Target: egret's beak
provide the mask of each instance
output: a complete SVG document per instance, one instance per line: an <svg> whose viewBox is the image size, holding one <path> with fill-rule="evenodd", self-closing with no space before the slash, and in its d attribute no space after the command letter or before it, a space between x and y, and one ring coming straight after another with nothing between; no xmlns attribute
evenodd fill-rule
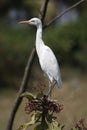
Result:
<svg viewBox="0 0 87 130"><path fill-rule="evenodd" d="M29 24L31 22L28 20L26 21L20 21L19 24Z"/></svg>

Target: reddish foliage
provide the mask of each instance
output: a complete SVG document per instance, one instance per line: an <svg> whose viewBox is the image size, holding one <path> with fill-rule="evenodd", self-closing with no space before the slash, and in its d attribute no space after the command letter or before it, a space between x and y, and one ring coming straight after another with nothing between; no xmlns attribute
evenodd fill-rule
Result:
<svg viewBox="0 0 87 130"><path fill-rule="evenodd" d="M87 130L87 129L84 124L84 119L80 119L78 123L77 122L75 128L78 128L80 130Z"/></svg>
<svg viewBox="0 0 87 130"><path fill-rule="evenodd" d="M57 112L55 113L59 113L63 108L63 105L61 105L57 103L54 101L49 100L47 96L45 95L42 96L44 97L37 99L39 98L35 98L27 102L29 103L26 103L25 110L27 114L29 114L33 111L38 111L42 112L44 110L50 113Z"/></svg>

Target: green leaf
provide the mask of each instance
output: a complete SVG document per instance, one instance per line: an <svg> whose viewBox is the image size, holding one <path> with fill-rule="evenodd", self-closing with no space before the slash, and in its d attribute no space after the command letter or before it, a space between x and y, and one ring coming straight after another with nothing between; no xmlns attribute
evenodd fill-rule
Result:
<svg viewBox="0 0 87 130"><path fill-rule="evenodd" d="M40 111L36 112L33 114L34 121L35 119L36 123L40 118L42 114L42 112L38 112Z"/></svg>
<svg viewBox="0 0 87 130"><path fill-rule="evenodd" d="M29 99L27 100L31 100L35 98L34 95L28 92L24 92L26 93L21 94L21 97L25 97Z"/></svg>
<svg viewBox="0 0 87 130"><path fill-rule="evenodd" d="M36 120L35 115L33 115L30 122L27 123L23 125L23 130L25 130L30 126L34 124L35 124Z"/></svg>
<svg viewBox="0 0 87 130"><path fill-rule="evenodd" d="M25 130L30 126L34 124L35 123L31 121L28 123L26 123L20 126L17 130Z"/></svg>
<svg viewBox="0 0 87 130"><path fill-rule="evenodd" d="M38 124L34 129L35 130L49 130L48 127L48 123L47 125L46 121L42 122L40 123L42 124Z"/></svg>
<svg viewBox="0 0 87 130"><path fill-rule="evenodd" d="M31 121L22 125L17 129L20 130L25 130L30 126L36 123L39 118L41 114L40 112L35 112L32 116Z"/></svg>
<svg viewBox="0 0 87 130"><path fill-rule="evenodd" d="M51 113L51 115L48 113L47 112L48 115L46 119L47 119L48 123L52 123L53 115Z"/></svg>
<svg viewBox="0 0 87 130"><path fill-rule="evenodd" d="M53 120L52 123L49 123L49 130L62 130L64 126L63 125L59 125L57 121Z"/></svg>
<svg viewBox="0 0 87 130"><path fill-rule="evenodd" d="M42 93L38 93L36 97L37 98L39 99L43 97L45 95Z"/></svg>

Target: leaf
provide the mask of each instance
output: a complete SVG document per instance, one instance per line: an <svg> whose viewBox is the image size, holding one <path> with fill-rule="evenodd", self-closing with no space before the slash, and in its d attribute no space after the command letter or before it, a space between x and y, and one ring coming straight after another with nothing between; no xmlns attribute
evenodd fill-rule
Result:
<svg viewBox="0 0 87 130"><path fill-rule="evenodd" d="M36 120L34 115L33 114L31 121L23 125L23 130L25 130L30 126L34 124L35 124Z"/></svg>
<svg viewBox="0 0 87 130"><path fill-rule="evenodd" d="M26 123L20 126L17 130L25 130L31 125L35 123L31 121L28 123Z"/></svg>
<svg viewBox="0 0 87 130"><path fill-rule="evenodd" d="M61 128L61 130L63 130L64 126L64 125L57 124L59 125L57 126Z"/></svg>
<svg viewBox="0 0 87 130"><path fill-rule="evenodd" d="M36 97L37 98L39 99L43 97L45 95L42 93L38 93Z"/></svg>
<svg viewBox="0 0 87 130"><path fill-rule="evenodd" d="M46 121L42 122L40 123L42 124L38 124L34 129L35 130L49 130L48 127L48 123L47 125Z"/></svg>
<svg viewBox="0 0 87 130"><path fill-rule="evenodd" d="M52 123L49 123L49 130L62 130L64 126L63 125L59 125L57 121L53 120Z"/></svg>
<svg viewBox="0 0 87 130"><path fill-rule="evenodd" d="M39 120L42 114L42 112L38 111L39 112L35 112L33 115L34 120L36 120L36 122Z"/></svg>
<svg viewBox="0 0 87 130"><path fill-rule="evenodd" d="M48 123L52 123L52 121L53 115L51 113L51 116L48 112L48 115L46 119L47 119Z"/></svg>
<svg viewBox="0 0 87 130"><path fill-rule="evenodd" d="M25 97L29 100L31 100L35 98L34 95L28 92L24 92L26 93L21 94L21 97Z"/></svg>
<svg viewBox="0 0 87 130"><path fill-rule="evenodd" d="M47 113L47 118L46 118L48 122L49 123L50 123L57 118L54 116L52 115L54 114L51 114Z"/></svg>
<svg viewBox="0 0 87 130"><path fill-rule="evenodd" d="M35 112L32 116L31 121L22 125L17 129L20 130L25 130L30 126L36 123L39 118L39 116L42 114L39 112Z"/></svg>

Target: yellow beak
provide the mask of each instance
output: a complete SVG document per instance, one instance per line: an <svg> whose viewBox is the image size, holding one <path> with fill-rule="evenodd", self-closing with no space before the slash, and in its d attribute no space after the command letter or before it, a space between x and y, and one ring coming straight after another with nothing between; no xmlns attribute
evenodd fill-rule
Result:
<svg viewBox="0 0 87 130"><path fill-rule="evenodd" d="M20 21L19 24L29 24L30 23L28 19L27 21Z"/></svg>

